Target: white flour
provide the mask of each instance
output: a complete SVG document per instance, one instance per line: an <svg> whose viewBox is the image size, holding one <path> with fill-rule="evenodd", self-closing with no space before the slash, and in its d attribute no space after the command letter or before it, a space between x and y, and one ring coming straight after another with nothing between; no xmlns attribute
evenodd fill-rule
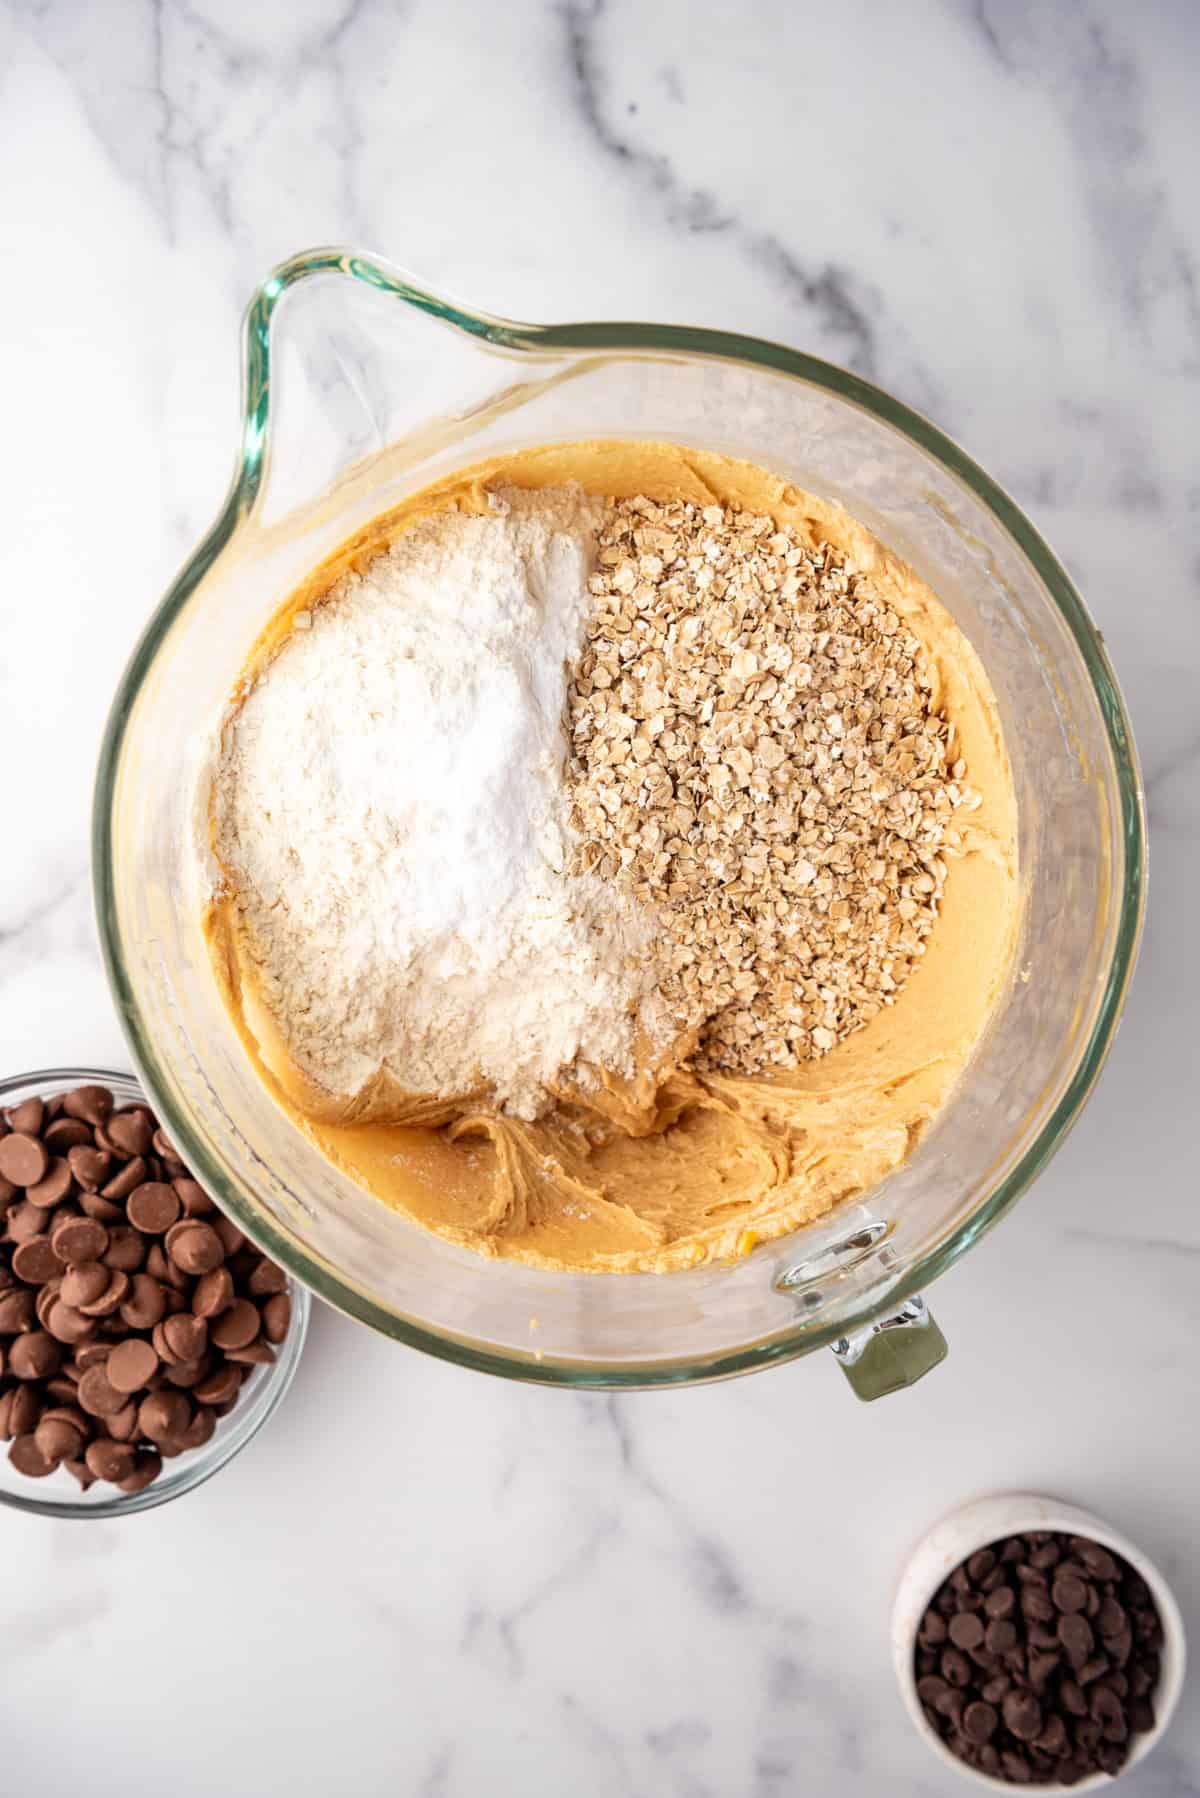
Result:
<svg viewBox="0 0 1200 1798"><path fill-rule="evenodd" d="M567 843L560 815L567 665L580 651L599 505L573 488L507 491L487 517L441 512L415 526L360 576L348 576L287 640L224 728L213 788L216 850L233 883L264 999L301 1070L330 1092L351 1097L384 1068L406 1089L449 1095L488 1082L507 1109L533 1117L544 1103L543 1085L578 1059L617 1072L629 1070L638 1003L650 992L649 921L597 880L566 877Z"/></svg>

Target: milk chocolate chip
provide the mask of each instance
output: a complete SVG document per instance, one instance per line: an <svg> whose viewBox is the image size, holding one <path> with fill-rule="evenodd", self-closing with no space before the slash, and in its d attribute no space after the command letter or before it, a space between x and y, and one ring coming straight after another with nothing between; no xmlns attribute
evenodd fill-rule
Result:
<svg viewBox="0 0 1200 1798"><path fill-rule="evenodd" d="M86 1085L47 1102L37 1095L0 1115L0 1428L16 1469L42 1479L61 1466L86 1490L98 1479L134 1494L158 1478L164 1461L199 1449L237 1402L242 1383L258 1365L268 1364L291 1327L291 1303L283 1270L248 1246L241 1231L220 1213L190 1174L145 1105L117 1109L107 1088ZM1106 1647L1131 1631L1125 1610L1092 1611ZM1106 1697L1095 1728L1115 1730ZM1097 1677L1085 1661L1080 1680Z"/></svg>
<svg viewBox="0 0 1200 1798"><path fill-rule="evenodd" d="M0 1140L0 1175L17 1187L27 1188L41 1180L51 1160L40 1138L21 1132L13 1132Z"/></svg>

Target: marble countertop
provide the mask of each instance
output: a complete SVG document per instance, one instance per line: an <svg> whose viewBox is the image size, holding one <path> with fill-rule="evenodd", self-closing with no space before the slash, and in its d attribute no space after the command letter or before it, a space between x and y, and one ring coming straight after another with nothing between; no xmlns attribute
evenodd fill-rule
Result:
<svg viewBox="0 0 1200 1798"><path fill-rule="evenodd" d="M1200 255L1194 95L1200 16L1190 0L871 3L413 0L0 0L0 353L4 367L0 555L0 1069L126 1059L95 949L86 866L92 760L114 680L143 621L224 494L236 418L238 317L253 284L285 253L327 240L368 246L492 310L533 318L632 316L721 325L798 345L863 372L935 418L1012 491L1072 570L1106 637L1131 707L1148 784L1153 870L1145 946L1123 1027L1098 1093L1059 1157L1017 1211L933 1296L951 1360L912 1392L863 1408L827 1356L714 1388L613 1398L522 1389L422 1359L321 1310L291 1398L266 1433L216 1481L183 1503L120 1523L77 1527L6 1515L0 1689L6 1782L28 1798L205 1793L686 1798L915 1798L967 1789L936 1765L905 1722L890 1671L886 1625L892 1585L909 1544L956 1501L999 1487L1032 1486L1080 1501L1124 1526L1173 1578L1200 1657L1196 1331L1200 1220L1194 1158L1200 778L1197 416L1200 412ZM1200 1705L1195 1677L1171 1737L1123 1789L1150 1798L1200 1793Z"/></svg>

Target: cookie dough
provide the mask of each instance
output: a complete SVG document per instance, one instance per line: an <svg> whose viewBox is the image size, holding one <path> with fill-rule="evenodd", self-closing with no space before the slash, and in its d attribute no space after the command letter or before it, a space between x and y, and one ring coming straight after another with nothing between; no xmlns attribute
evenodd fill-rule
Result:
<svg viewBox="0 0 1200 1798"><path fill-rule="evenodd" d="M994 696L977 654L930 589L849 515L753 465L670 444L616 441L546 447L487 462L431 487L369 526L312 575L272 620L248 660L250 677L285 636L296 613L312 607L349 568L361 567L418 518L444 505L482 511L491 483L536 488L575 480L597 495L714 500L768 513L814 542L829 541L871 575L925 646L939 685L934 697L957 727L959 750L982 805L954 821L961 841L950 857L942 909L923 958L893 1005L827 1055L786 1074L749 1078L689 1071L686 1041L659 1063L643 1062L636 1077L586 1093L564 1088L548 1115L530 1124L493 1111L477 1094L444 1099L405 1094L389 1083L354 1101L317 1090L294 1066L255 985L255 972L229 895L217 895L206 922L213 961L232 1019L275 1097L321 1152L376 1197L426 1227L482 1253L553 1269L662 1272L733 1257L794 1229L874 1185L903 1161L965 1067L1009 971L1019 918L1016 801Z"/></svg>

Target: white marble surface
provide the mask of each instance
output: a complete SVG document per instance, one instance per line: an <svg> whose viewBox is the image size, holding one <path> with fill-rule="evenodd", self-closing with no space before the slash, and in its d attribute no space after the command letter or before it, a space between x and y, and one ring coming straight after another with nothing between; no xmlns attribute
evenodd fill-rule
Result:
<svg viewBox="0 0 1200 1798"><path fill-rule="evenodd" d="M0 1681L5 1786L32 1798L62 1794L495 1794L915 1798L959 1790L910 1733L892 1684L885 1627L891 1587L906 1546L939 1512L966 1496L1017 1483L1046 1488L1111 1515L1175 1578L1200 1658L1196 1332L1200 1245L1192 1059L1200 1006L1194 899L1200 880L1200 477L1195 456L1200 377L1195 91L1200 14L1190 0L870 3L412 0L0 0L0 491L0 846L0 1069L125 1057L92 942L86 840L91 764L113 680L143 620L223 494L235 422L237 317L252 285L282 254L324 240L369 246L492 309L526 317L639 316L718 324L787 341L851 364L927 411L1008 485L1069 564L1106 635L1133 711L1149 788L1154 878L1140 972L1103 1086L1063 1152L1016 1214L935 1293L952 1360L911 1394L864 1409L826 1358L716 1388L613 1400L520 1389L415 1357L322 1312L289 1404L237 1464L187 1502L117 1525L74 1527L5 1516ZM1125 1788L1149 1798L1200 1793L1200 1705L1194 1680L1171 1738Z"/></svg>

